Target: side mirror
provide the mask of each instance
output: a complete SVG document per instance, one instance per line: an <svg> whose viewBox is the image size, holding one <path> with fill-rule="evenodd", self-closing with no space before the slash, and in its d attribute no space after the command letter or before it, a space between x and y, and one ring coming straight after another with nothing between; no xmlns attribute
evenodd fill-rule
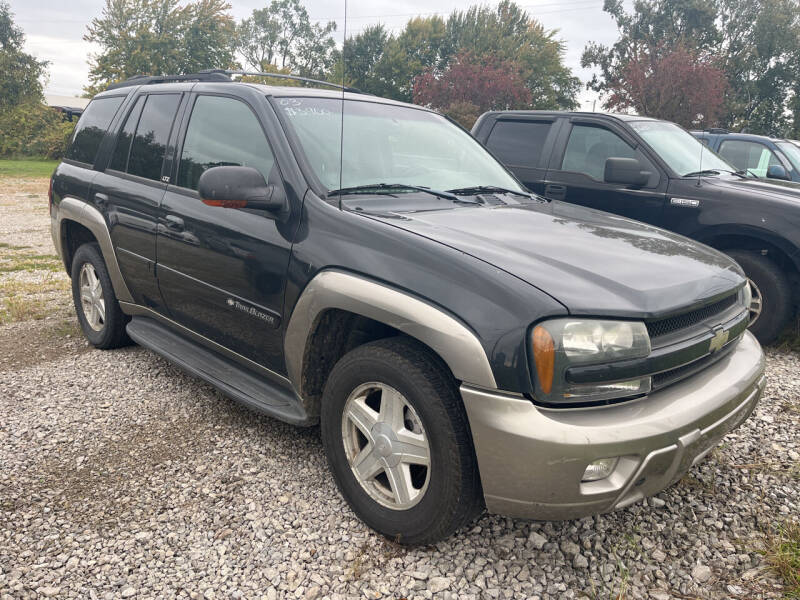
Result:
<svg viewBox="0 0 800 600"><path fill-rule="evenodd" d="M273 212L283 212L287 207L287 200L280 186L267 184L262 174L252 167L230 166L211 167L203 172L198 183L198 192L203 202L208 205L226 208L243 208L258 209Z"/></svg>
<svg viewBox="0 0 800 600"><path fill-rule="evenodd" d="M637 159L612 157L607 159L605 163L604 180L607 183L611 183L638 186L642 186L646 184L650 178L651 172L642 170L642 165Z"/></svg>
<svg viewBox="0 0 800 600"><path fill-rule="evenodd" d="M769 166L766 174L767 178L783 180L791 180L785 168L781 165L772 165Z"/></svg>

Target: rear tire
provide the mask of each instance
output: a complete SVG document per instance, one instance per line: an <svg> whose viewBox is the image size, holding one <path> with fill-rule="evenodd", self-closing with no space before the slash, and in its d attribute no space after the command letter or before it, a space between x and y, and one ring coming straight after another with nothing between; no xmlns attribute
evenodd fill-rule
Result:
<svg viewBox="0 0 800 600"><path fill-rule="evenodd" d="M100 349L111 349L120 347L131 343L125 330L129 317L122 312L114 292L110 278L98 244L94 243L87 243L78 248L72 261L71 272L73 299L77 316L84 335L91 344Z"/></svg>
<svg viewBox="0 0 800 600"><path fill-rule="evenodd" d="M761 343L765 345L774 341L779 335L791 317L793 308L792 290L786 274L773 262L765 256L753 252L741 250L731 250L726 253L739 263L752 284L753 302L751 306L751 319L750 330Z"/></svg>
<svg viewBox="0 0 800 600"><path fill-rule="evenodd" d="M445 538L474 519L483 509L482 493L470 429L455 380L437 356L426 347L409 338L393 337L366 344L349 352L335 365L325 385L321 410L321 433L329 464L340 491L356 514L374 530L402 544L430 544ZM367 465L368 459L374 462L358 476L352 464ZM403 466L407 484L403 484L399 475ZM424 466L420 456L427 456L428 466ZM358 402L358 410L350 408ZM399 422L392 418L400 414ZM411 444L401 449L399 444ZM390 406L401 406L399 411Z"/></svg>

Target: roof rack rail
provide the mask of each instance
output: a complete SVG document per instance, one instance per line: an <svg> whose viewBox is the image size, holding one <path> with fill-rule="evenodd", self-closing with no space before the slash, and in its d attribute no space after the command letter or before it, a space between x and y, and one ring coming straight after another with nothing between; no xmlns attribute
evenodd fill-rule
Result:
<svg viewBox="0 0 800 600"><path fill-rule="evenodd" d="M289 74L254 71L234 70L212 69L201 71L200 74L224 74L228 76L236 75L245 76L261 76L298 81L330 87L353 93L364 93L356 88L342 85L326 81Z"/></svg>
<svg viewBox="0 0 800 600"><path fill-rule="evenodd" d="M158 76L136 75L123 81L111 84L107 89L111 90L130 86L180 82L233 82L231 76L235 75L246 76L260 76L299 81L334 88L353 93L364 93L357 89L325 81L288 74L238 70L210 69L196 73Z"/></svg>
<svg viewBox="0 0 800 600"><path fill-rule="evenodd" d="M711 134L728 134L731 132L727 129L723 128L711 128L706 131Z"/></svg>

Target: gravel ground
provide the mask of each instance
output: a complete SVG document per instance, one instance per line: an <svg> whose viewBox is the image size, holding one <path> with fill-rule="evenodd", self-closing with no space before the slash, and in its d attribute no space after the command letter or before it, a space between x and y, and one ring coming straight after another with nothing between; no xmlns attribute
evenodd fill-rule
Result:
<svg viewBox="0 0 800 600"><path fill-rule="evenodd" d="M444 543L411 550L391 544L362 525L339 496L328 473L317 428L299 429L253 414L143 348L131 347L111 352L89 349L61 308L52 317L0 325L0 599L11 598L554 598L626 599L635 598L781 598L782 586L766 567L760 552L764 531L800 511L800 445L796 431L800 412L800 354L768 352L768 390L756 413L680 483L649 501L612 514L566 522L527 522L486 515ZM16 218L24 233L11 230L7 217L30 199L0 194L0 242L46 246L47 223ZM45 202L46 182L39 182L39 201Z"/></svg>

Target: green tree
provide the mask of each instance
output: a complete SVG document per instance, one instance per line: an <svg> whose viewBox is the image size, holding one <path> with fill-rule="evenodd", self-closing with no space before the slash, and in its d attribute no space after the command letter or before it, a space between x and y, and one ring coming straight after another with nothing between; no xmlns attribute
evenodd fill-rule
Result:
<svg viewBox="0 0 800 600"><path fill-rule="evenodd" d="M7 3L0 1L0 111L6 110L25 101L41 101L43 92L42 85L42 79L45 74L47 62L39 60L23 51L25 39L24 32L13 22L13 16Z"/></svg>
<svg viewBox="0 0 800 600"><path fill-rule="evenodd" d="M599 92L611 95L617 91L616 82L622 81L629 64L660 53L668 54L681 46L713 61L723 73L728 82L721 124L733 129L745 128L756 133L783 134L789 125L789 105L798 75L798 60L800 56L800 4L794 0L636 0L633 12L627 12L620 0L606 0L604 9L615 19L620 37L612 46L590 43L583 52L582 66L597 68L599 72L588 86Z"/></svg>
<svg viewBox="0 0 800 600"><path fill-rule="evenodd" d="M137 74L156 75L193 72L210 68L227 68L234 65L235 22L229 13L230 5L223 0L196 0L181 7L180 0L107 0L101 16L92 20L83 39L100 45L100 52L89 57L91 85L85 88L89 95L102 91L110 84Z"/></svg>
<svg viewBox="0 0 800 600"><path fill-rule="evenodd" d="M249 66L259 70L265 70L269 64L306 76L321 76L333 66L335 45L332 33L336 28L336 22L330 22L323 26L311 22L306 8L297 0L273 0L269 7L254 10L250 17L242 21L237 28L237 48Z"/></svg>
<svg viewBox="0 0 800 600"><path fill-rule="evenodd" d="M353 85L369 92L411 102L415 77L427 72L442 73L464 53L469 53L476 61L488 60L514 63L531 96L531 106L538 108L574 108L580 83L563 63L564 44L556 38L556 32L546 30L514 2L504 0L495 8L477 6L454 12L446 20L437 16L412 18L397 36L388 35L380 25L366 30L345 42L346 79Z"/></svg>

